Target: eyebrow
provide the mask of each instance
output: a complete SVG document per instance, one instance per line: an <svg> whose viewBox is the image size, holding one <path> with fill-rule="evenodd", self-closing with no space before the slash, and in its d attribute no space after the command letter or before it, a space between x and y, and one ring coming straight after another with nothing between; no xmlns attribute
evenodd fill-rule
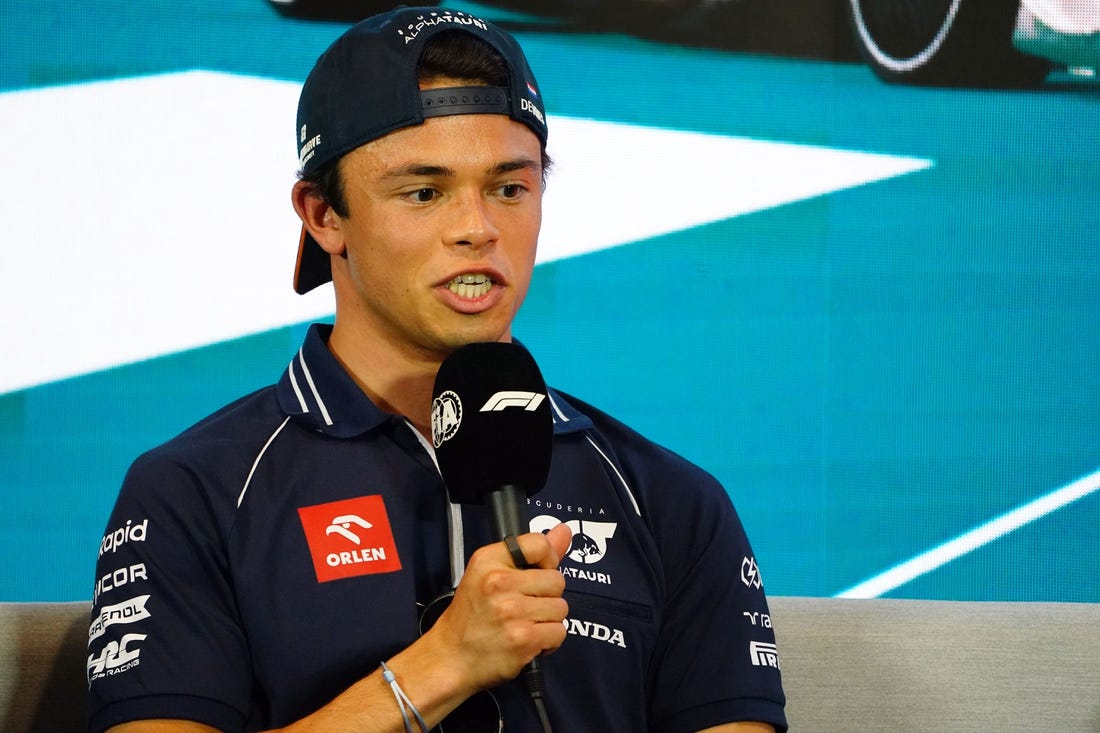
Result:
<svg viewBox="0 0 1100 733"><path fill-rule="evenodd" d="M386 179L395 179L409 177L452 177L456 175L456 171L452 167L423 163L410 163L385 172L381 178ZM524 157L499 163L493 166L486 171L489 175L497 175L511 172L528 170L537 173L541 170L541 162Z"/></svg>
<svg viewBox="0 0 1100 733"><path fill-rule="evenodd" d="M510 161L506 161L496 165L490 171L491 174L498 174L511 172L528 170L532 172L537 173L541 171L541 162L524 157Z"/></svg>

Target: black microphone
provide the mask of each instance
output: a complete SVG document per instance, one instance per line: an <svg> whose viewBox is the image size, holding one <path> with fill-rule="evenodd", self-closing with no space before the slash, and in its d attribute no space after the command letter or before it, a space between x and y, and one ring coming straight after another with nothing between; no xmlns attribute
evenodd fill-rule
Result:
<svg viewBox="0 0 1100 733"><path fill-rule="evenodd" d="M453 352L442 364L436 376L432 407L432 435L440 470L452 501L462 504L484 504L489 508L491 528L495 540L529 532L525 499L542 489L549 471L552 448L552 420L545 382L533 358L525 348L515 343L486 342L469 344Z"/></svg>
<svg viewBox="0 0 1100 733"><path fill-rule="evenodd" d="M479 342L461 347L443 361L435 379L432 407L432 436L439 468L452 502L463 504L484 504L489 510L491 532L497 541L530 531L525 499L543 489L549 470L553 438L553 424L545 382L531 354L517 343ZM545 732L551 729L543 701L544 682L538 657L524 668L528 689Z"/></svg>

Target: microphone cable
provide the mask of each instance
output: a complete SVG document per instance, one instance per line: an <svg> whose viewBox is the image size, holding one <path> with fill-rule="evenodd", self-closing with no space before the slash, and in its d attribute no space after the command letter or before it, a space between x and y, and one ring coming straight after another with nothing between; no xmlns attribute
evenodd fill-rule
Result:
<svg viewBox="0 0 1100 733"><path fill-rule="evenodd" d="M524 672L528 693L534 705L543 733L553 733L544 699L545 695L545 681L544 674L537 658L529 663Z"/></svg>
<svg viewBox="0 0 1100 733"><path fill-rule="evenodd" d="M547 709L545 703L545 676L539 659L536 655L524 668L524 676L529 697L534 705L543 733L553 733ZM504 536L503 541L512 558L514 566L518 569L527 569L531 567L522 551L514 534L509 533Z"/></svg>

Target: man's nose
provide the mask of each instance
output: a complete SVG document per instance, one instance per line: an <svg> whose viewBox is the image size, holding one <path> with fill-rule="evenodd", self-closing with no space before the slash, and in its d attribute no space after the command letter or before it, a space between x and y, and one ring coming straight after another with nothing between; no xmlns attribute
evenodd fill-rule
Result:
<svg viewBox="0 0 1100 733"><path fill-rule="evenodd" d="M454 199L452 215L445 237L445 244L480 247L496 241L500 234L494 219L490 203L479 193L468 193Z"/></svg>

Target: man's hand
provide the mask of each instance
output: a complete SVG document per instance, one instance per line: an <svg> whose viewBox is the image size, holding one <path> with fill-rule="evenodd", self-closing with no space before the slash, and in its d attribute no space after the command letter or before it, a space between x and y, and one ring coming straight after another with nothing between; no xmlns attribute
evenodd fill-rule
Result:
<svg viewBox="0 0 1100 733"><path fill-rule="evenodd" d="M566 525L560 524L544 534L530 533L517 538L530 569L517 569L509 552L502 542L480 548L472 556L450 606L424 637L454 651L453 660L473 691L488 688L515 677L527 663L540 654L554 651L563 643L566 633L563 622L568 612L567 602L561 597L566 583L557 566L570 547L571 531Z"/></svg>

